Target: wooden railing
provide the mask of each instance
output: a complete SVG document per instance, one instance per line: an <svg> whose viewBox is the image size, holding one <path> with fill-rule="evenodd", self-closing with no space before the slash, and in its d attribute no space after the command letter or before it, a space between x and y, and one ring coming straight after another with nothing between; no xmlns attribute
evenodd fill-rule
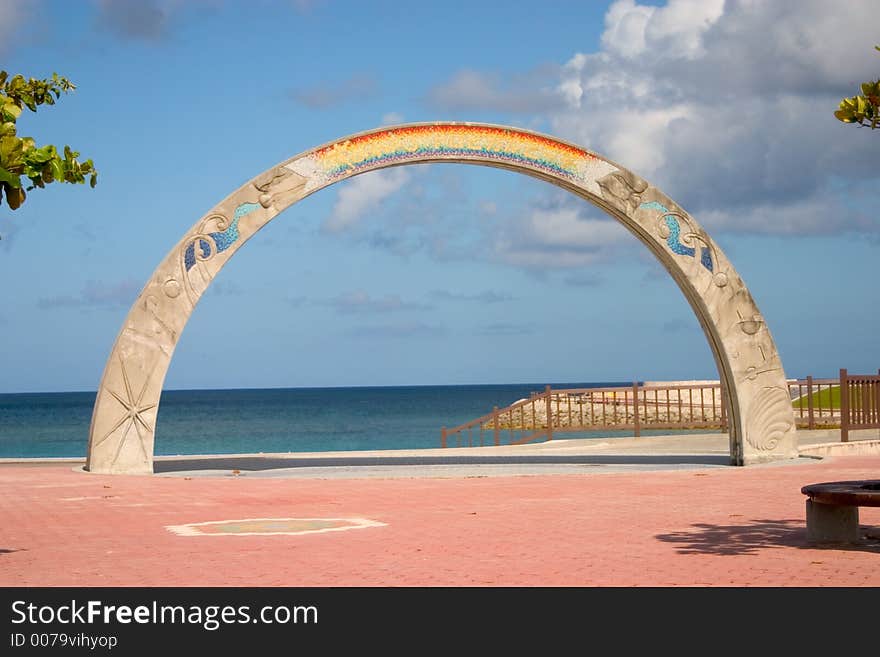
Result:
<svg viewBox="0 0 880 657"><path fill-rule="evenodd" d="M789 391L793 404L796 424L798 428L816 429L821 428L834 428L841 425L841 417L839 404L834 404L840 397L833 391L841 385L838 379L817 379L809 376L804 379L788 381Z"/></svg>
<svg viewBox="0 0 880 657"><path fill-rule="evenodd" d="M847 442L849 438L848 434L850 430L880 428L880 371L875 375L849 375L846 369L840 369L841 442Z"/></svg>
<svg viewBox="0 0 880 657"><path fill-rule="evenodd" d="M641 386L635 382L632 386L571 389L553 389L548 385L545 390L502 409L494 408L491 413L456 427L441 429L441 447L499 445L504 437L505 444L522 444L542 439L551 440L555 433L591 431L608 429L633 431L637 437L643 429L676 429L727 428L726 404L719 383Z"/></svg>
<svg viewBox="0 0 880 657"><path fill-rule="evenodd" d="M533 393L529 399L521 400L501 410L496 405L491 413L450 429L443 427L441 431L441 447L447 447L451 438L455 440L455 447L470 446L482 446L486 444L501 445L502 429L508 436L507 444L523 444L544 437L552 440L553 428L552 423L548 426L546 419L550 413L550 386L547 386L542 394ZM491 444L488 438L489 431L492 435ZM543 409L536 409L536 405L543 405Z"/></svg>
<svg viewBox="0 0 880 657"><path fill-rule="evenodd" d="M640 385L634 382L631 386L572 389L545 389L502 409L495 407L492 412L456 427L441 429L441 446L474 446L527 443L543 439L551 440L556 433L613 430L632 431L636 437L644 430L689 430L700 429L727 430L728 411L726 397L720 382L695 382L675 385ZM880 375L868 377L849 375L849 387L841 385L841 379L815 379L809 376L804 379L789 380L788 385L797 427L810 429L842 427L841 440L847 440L842 416L849 418L847 428L870 428L880 424L877 396L880 392ZM844 398L852 410L842 414Z"/></svg>

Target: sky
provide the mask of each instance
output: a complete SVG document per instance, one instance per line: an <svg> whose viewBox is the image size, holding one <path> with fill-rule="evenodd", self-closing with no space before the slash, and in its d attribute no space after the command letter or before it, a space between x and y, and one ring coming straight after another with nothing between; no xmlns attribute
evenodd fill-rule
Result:
<svg viewBox="0 0 880 657"><path fill-rule="evenodd" d="M94 391L123 319L157 264L200 217L251 177L309 148L382 125L443 120L483 122L527 128L568 140L618 162L659 187L697 220L726 253L748 286L776 342L788 377L834 377L841 367L864 374L880 368L878 263L880 259L880 132L839 123L832 115L842 97L857 94L859 82L880 78L874 0L695 0L587 2L343 2L331 0L0 0L0 69L30 77L67 76L78 88L53 106L22 114L18 131L42 143L68 144L99 169L98 187L55 185L31 193L21 210L0 206L0 275L2 279L0 392ZM231 259L199 303L177 345L165 389L576 382L718 378L708 344L685 297L647 249L605 213L553 185L516 173L460 164L402 166L361 175L315 193L278 216Z"/></svg>

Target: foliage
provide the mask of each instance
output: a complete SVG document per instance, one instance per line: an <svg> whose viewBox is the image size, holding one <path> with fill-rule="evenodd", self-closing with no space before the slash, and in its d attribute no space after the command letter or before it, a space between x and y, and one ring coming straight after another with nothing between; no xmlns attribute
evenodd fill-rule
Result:
<svg viewBox="0 0 880 657"><path fill-rule="evenodd" d="M54 105L63 93L67 93L77 88L69 80L54 73L51 79L41 80L16 75L10 78L6 71L0 71L0 205L4 196L11 210L19 208L26 199L26 192L54 182L82 184L88 176L90 186L95 187L97 180L97 172L91 159L82 162L78 161L79 153L65 146L61 155L52 144L38 147L32 137L17 137L17 121L25 107L34 113L41 104ZM27 177L30 183L26 188L23 184L22 177Z"/></svg>
<svg viewBox="0 0 880 657"><path fill-rule="evenodd" d="M840 102L838 110L834 112L835 117L846 123L855 123L861 126L868 126L872 129L880 127L880 79L872 82L861 83L861 95L845 98ZM880 46L875 46L876 50L880 51Z"/></svg>

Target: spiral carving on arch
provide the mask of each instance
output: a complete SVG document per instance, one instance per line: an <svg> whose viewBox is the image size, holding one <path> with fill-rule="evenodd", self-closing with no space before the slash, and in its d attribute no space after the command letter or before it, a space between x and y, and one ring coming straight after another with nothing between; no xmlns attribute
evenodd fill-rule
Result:
<svg viewBox="0 0 880 657"><path fill-rule="evenodd" d="M717 259L714 248L711 243L698 232L694 230L689 219L682 213L670 209L656 201L651 201L640 204L639 208L644 209L660 210L657 225L657 232L660 237L665 240L670 250L677 255L687 256L696 258L699 246L699 260L702 266L711 273L714 273L715 263ZM687 229L682 231L682 223Z"/></svg>
<svg viewBox="0 0 880 657"><path fill-rule="evenodd" d="M240 235L238 226L240 219L261 206L259 203L244 202L235 209L231 222L225 215L217 213L210 215L200 222L196 231L185 240L180 256L181 260L181 270L185 273L187 294L194 304L214 276L199 265L212 259L219 253L228 249L238 241Z"/></svg>

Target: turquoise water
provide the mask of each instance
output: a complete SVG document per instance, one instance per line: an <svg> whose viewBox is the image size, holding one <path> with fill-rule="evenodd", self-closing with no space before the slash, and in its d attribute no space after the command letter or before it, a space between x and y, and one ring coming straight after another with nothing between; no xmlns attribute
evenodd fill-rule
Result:
<svg viewBox="0 0 880 657"><path fill-rule="evenodd" d="M156 429L156 455L226 453L283 452L432 448L440 447L440 427L461 424L492 411L493 406L503 407L544 388L544 384L517 384L509 385L427 386L163 391ZM42 393L0 394L0 457L85 457L95 392L70 393ZM550 383L555 388L580 388L630 384L603 382L599 383Z"/></svg>

